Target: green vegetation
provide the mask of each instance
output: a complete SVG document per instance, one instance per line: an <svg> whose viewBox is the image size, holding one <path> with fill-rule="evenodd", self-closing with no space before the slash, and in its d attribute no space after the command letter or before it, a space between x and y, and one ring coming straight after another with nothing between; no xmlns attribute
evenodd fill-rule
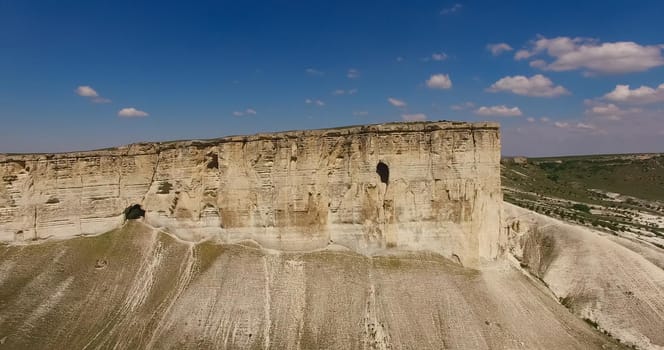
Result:
<svg viewBox="0 0 664 350"><path fill-rule="evenodd" d="M529 158L526 164L519 164L507 161L503 163L503 180L505 185L539 193L554 194L560 198L585 200L597 202L601 201L607 196L589 190L592 189L607 192L614 192L647 200L662 200L664 196L664 154L650 154L646 155L616 155L584 156L545 158Z"/></svg>
<svg viewBox="0 0 664 350"><path fill-rule="evenodd" d="M161 182L158 188L157 193L158 194L168 194L172 190L173 186L172 184L166 181L162 182Z"/></svg>
<svg viewBox="0 0 664 350"><path fill-rule="evenodd" d="M641 154L639 155L608 155L518 159L503 159L501 168L504 197L506 201L546 215L613 233L621 232L631 232L637 234L650 233L664 237L664 228L644 219L643 215L664 216L664 154Z"/></svg>
<svg viewBox="0 0 664 350"><path fill-rule="evenodd" d="M572 206L572 209L583 212L588 213L590 213L590 208L588 205L577 203Z"/></svg>

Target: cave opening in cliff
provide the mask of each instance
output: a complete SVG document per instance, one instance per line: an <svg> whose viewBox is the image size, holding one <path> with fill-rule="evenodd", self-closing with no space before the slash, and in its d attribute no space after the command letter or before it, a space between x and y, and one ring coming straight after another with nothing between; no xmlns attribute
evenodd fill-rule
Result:
<svg viewBox="0 0 664 350"><path fill-rule="evenodd" d="M376 168L376 172L379 176L382 183L388 184L389 182L389 168L386 164L381 161L379 161Z"/></svg>
<svg viewBox="0 0 664 350"><path fill-rule="evenodd" d="M139 204L135 204L126 208L124 212L126 221L127 220L133 220L138 219L145 216L145 211Z"/></svg>
<svg viewBox="0 0 664 350"><path fill-rule="evenodd" d="M218 155L214 153L209 153L205 156L207 156L209 160L208 159L207 168L210 169L217 169L219 168Z"/></svg>

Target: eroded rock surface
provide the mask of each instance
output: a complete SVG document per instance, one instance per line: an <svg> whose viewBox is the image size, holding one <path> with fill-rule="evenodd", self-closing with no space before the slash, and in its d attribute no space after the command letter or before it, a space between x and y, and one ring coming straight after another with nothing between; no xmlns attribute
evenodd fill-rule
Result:
<svg viewBox="0 0 664 350"><path fill-rule="evenodd" d="M186 240L195 241L210 238L229 243L251 238L267 248L289 251L320 249L334 242L366 255L387 249L428 250L459 260L466 266L477 267L482 259L491 260L500 255L505 243L500 234L501 193L499 172L500 142L497 124L479 123L434 122L430 123L400 123L231 137L216 140L137 144L113 149L63 154L0 155L0 240L21 241L50 237L69 237L82 234L97 234L119 227L124 220L124 209L137 204L144 210L146 223L163 228Z"/></svg>
<svg viewBox="0 0 664 350"><path fill-rule="evenodd" d="M497 262L480 271L461 267L434 253L418 252L397 252L393 255L369 257L340 248L309 252L281 252L265 249L250 241L239 244L198 243L184 242L136 221L130 221L123 228L95 237L85 237L23 245L0 245L0 338L7 349L392 349L613 349L621 346L569 312L535 281L503 263Z"/></svg>
<svg viewBox="0 0 664 350"><path fill-rule="evenodd" d="M511 252L529 272L544 282L564 306L599 329L629 345L644 349L664 349L664 271L660 265L664 260L664 251L643 241L631 240L618 236L613 236L581 226L567 223L509 204L505 202L505 218L511 243Z"/></svg>

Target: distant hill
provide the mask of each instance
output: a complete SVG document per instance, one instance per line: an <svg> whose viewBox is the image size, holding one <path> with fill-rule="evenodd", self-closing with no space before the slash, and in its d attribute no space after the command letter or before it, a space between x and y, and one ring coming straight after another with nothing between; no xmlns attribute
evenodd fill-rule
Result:
<svg viewBox="0 0 664 350"><path fill-rule="evenodd" d="M613 232L626 231L664 237L664 224L657 222L651 222L650 215L661 216L664 211L664 154L635 154L572 156L540 158L511 157L501 159L501 176L505 201L552 216L587 225L606 229Z"/></svg>

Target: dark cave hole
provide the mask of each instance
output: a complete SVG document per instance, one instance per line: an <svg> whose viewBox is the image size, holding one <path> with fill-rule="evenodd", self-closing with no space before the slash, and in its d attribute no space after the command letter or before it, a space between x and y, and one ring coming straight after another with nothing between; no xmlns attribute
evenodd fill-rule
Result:
<svg viewBox="0 0 664 350"><path fill-rule="evenodd" d="M209 158L209 160L207 164L207 168L210 169L218 169L219 165L218 160L218 155L213 153L208 153L207 155Z"/></svg>
<svg viewBox="0 0 664 350"><path fill-rule="evenodd" d="M135 204L126 208L124 212L126 221L127 220L133 220L138 219L145 216L145 212L139 204Z"/></svg>
<svg viewBox="0 0 664 350"><path fill-rule="evenodd" d="M388 184L389 182L389 168L386 164L381 161L379 161L376 168L376 172L380 177L381 182Z"/></svg>

